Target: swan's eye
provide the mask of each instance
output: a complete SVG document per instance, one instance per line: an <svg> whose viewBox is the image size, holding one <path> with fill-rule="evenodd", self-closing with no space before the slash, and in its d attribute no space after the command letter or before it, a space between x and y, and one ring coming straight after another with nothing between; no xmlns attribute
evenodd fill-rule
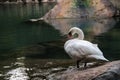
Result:
<svg viewBox="0 0 120 80"><path fill-rule="evenodd" d="M72 36L72 33L70 32L67 34L70 36Z"/></svg>

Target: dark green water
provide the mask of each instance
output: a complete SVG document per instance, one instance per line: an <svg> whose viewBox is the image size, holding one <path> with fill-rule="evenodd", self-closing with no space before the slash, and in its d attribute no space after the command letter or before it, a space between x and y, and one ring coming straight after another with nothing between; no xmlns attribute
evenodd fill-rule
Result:
<svg viewBox="0 0 120 80"><path fill-rule="evenodd" d="M43 23L44 22L37 24L31 24L24 21L28 21L26 20L33 18L37 18L43 16L49 9L53 7L53 4L41 4L43 5L35 4L31 4L27 5L1 5L0 8L0 49L1 57L6 56L3 58L10 57L7 55L10 55L12 50L13 52L14 50L33 45L35 45L42 42L54 41L60 39L59 32L52 27L47 24ZM48 35L49 33L49 37Z"/></svg>
<svg viewBox="0 0 120 80"><path fill-rule="evenodd" d="M85 33L85 39L98 44L100 48L103 52L106 58L110 60L119 60L120 58L120 24L119 19L112 19L94 20L90 20L82 19L84 20L76 19L59 19L47 21L49 23L42 22L38 22L32 23L27 21L32 18L37 18L41 17L50 9L55 5L53 4L49 4L45 3L45 4L38 5L40 4L17 5L0 5L0 80L30 80L28 79L35 80L39 79L37 80L46 79L50 74L67 69L65 68L74 63L70 60L68 55L64 52L63 45L66 40L63 36L72 26L76 26L82 28Z"/></svg>

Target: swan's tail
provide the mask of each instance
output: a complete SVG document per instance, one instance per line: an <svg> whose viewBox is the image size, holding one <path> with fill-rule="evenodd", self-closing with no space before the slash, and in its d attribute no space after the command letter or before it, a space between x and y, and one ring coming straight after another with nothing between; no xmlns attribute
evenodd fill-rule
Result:
<svg viewBox="0 0 120 80"><path fill-rule="evenodd" d="M108 62L109 60L105 58L103 61Z"/></svg>
<svg viewBox="0 0 120 80"><path fill-rule="evenodd" d="M108 62L110 60L107 59L103 56L98 59L103 62Z"/></svg>
<svg viewBox="0 0 120 80"><path fill-rule="evenodd" d="M97 56L94 56L98 61L103 62L107 62L110 61L103 56L99 56L101 55Z"/></svg>

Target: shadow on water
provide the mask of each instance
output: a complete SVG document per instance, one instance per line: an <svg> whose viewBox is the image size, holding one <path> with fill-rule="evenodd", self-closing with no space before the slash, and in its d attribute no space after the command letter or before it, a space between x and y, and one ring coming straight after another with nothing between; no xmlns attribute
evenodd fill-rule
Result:
<svg viewBox="0 0 120 80"><path fill-rule="evenodd" d="M114 18L98 20L86 19L58 19L48 20L44 22L37 22L35 23L23 22L29 19L43 16L43 13L38 11L43 11L41 7L42 6L35 5L23 6L19 6L21 10L16 10L19 8L11 5L14 8L10 8L6 5L4 10L3 8L5 7L0 6L1 12L0 11L1 23L2 21L0 28L0 63L0 80L30 80L28 79L34 80L49 79L56 73L57 73L71 69L70 67L72 66L72 69L75 68L75 62L69 58L69 57L65 52L63 48L63 46L66 40L67 39L62 36L66 34L71 27L75 26L80 28L84 30L85 35L85 39L98 44L100 48L104 53L105 57L109 59L110 60L116 60L120 58L120 54L119 56L120 51L119 46L120 42L120 28L119 30L120 23L119 19L112 19ZM48 7L46 3L45 5L41 5L47 8L45 11L46 13L50 5ZM16 12L8 14L9 11ZM2 17L3 13L7 16ZM41 14L40 16L38 15Z"/></svg>

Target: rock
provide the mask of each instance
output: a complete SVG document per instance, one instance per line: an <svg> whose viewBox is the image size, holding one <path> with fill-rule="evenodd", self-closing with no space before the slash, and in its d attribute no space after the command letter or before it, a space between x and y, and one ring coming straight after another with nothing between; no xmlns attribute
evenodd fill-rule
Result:
<svg viewBox="0 0 120 80"><path fill-rule="evenodd" d="M120 9L120 5L119 0L110 0L115 7L119 9Z"/></svg>
<svg viewBox="0 0 120 80"><path fill-rule="evenodd" d="M93 79L94 80L120 80L120 63L116 64L109 68L107 71Z"/></svg>
<svg viewBox="0 0 120 80"><path fill-rule="evenodd" d="M64 72L53 75L51 80L119 80L120 78L120 61L112 61L114 62L110 62L103 65L91 68L88 68L84 70L76 69L64 71Z"/></svg>
<svg viewBox="0 0 120 80"><path fill-rule="evenodd" d="M76 8L79 6L75 4L75 1L78 1L76 0L58 0L57 5L46 14L43 18L45 19L49 19L53 18L51 19L58 18L75 18L86 17L87 13L86 9L85 8L81 9L82 8Z"/></svg>
<svg viewBox="0 0 120 80"><path fill-rule="evenodd" d="M80 0L82 1L78 0L58 0L57 5L52 9L43 17L44 19L63 18L81 18L92 17L103 18L110 17L114 16L115 12L115 9L112 4L109 0L90 0L90 2L88 2L88 5L85 5L85 2L86 4L88 0Z"/></svg>
<svg viewBox="0 0 120 80"><path fill-rule="evenodd" d="M115 12L115 8L114 8L112 3L108 0L91 0L91 5L94 9L93 14L94 12L94 16L92 17L97 17L102 18L100 17L104 18L108 17L106 18L114 16Z"/></svg>

